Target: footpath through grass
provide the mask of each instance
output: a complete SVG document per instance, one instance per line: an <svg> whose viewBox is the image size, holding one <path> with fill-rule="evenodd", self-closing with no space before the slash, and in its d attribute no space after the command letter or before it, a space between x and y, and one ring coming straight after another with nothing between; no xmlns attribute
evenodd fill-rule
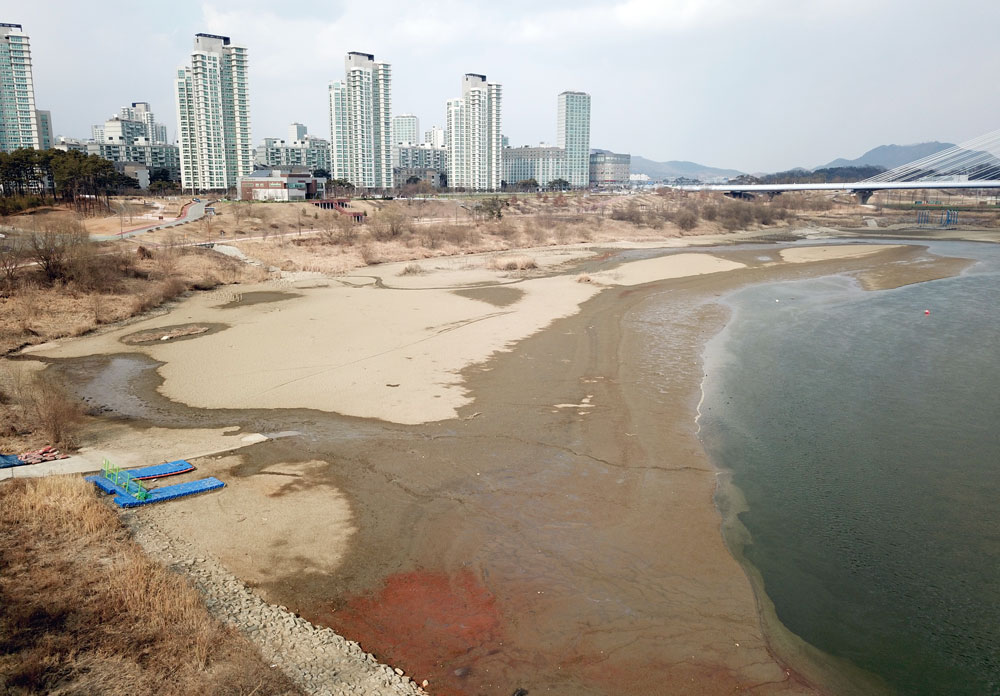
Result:
<svg viewBox="0 0 1000 696"><path fill-rule="evenodd" d="M17 479L0 485L0 693L15 695L44 693L121 695L130 694L301 694L285 675L266 664L250 642L209 615L198 594L184 578L151 561L131 538L115 512L98 500L91 486L78 478Z"/></svg>

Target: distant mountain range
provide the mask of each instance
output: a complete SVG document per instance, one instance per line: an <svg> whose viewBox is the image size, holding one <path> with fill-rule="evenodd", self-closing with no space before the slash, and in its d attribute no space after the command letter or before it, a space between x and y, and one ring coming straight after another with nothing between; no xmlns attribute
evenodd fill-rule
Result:
<svg viewBox="0 0 1000 696"><path fill-rule="evenodd" d="M658 162L636 155L631 155L631 174L646 174L652 179L667 179L686 178L703 180L721 177L728 178L740 175L740 171L729 169L716 168L688 161L674 161Z"/></svg>
<svg viewBox="0 0 1000 696"><path fill-rule="evenodd" d="M838 158L829 163L815 168L820 169L843 167L879 166L888 170L929 156L955 146L954 144L935 141L908 145L883 145L872 149L855 159Z"/></svg>
<svg viewBox="0 0 1000 696"><path fill-rule="evenodd" d="M887 170L916 161L955 146L955 144L934 141L907 145L883 145L872 149L855 159L839 158L813 169L798 168L772 175L755 174L756 179L780 176L789 177L798 174L805 179L816 170L864 169L881 168ZM631 173L644 174L655 180L684 178L704 181L716 179L729 179L741 176L743 172L737 170L712 167L688 161L655 161L633 154L631 158ZM982 161L987 168L1000 170L1000 160L985 156ZM608 152L596 149L591 152ZM869 176L875 172L863 172Z"/></svg>

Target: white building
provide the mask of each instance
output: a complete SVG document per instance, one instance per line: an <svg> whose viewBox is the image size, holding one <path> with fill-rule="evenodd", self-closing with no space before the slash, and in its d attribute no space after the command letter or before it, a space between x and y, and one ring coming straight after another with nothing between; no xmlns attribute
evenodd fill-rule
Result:
<svg viewBox="0 0 1000 696"><path fill-rule="evenodd" d="M325 179L316 179L309 171L295 167L285 167L281 168L256 170L246 176L240 177L238 181L238 194L240 200L283 201L300 201L325 198Z"/></svg>
<svg viewBox="0 0 1000 696"><path fill-rule="evenodd" d="M39 149L40 139L34 93L29 38L23 31L20 24L2 23L0 27L0 151L8 152L21 148Z"/></svg>
<svg viewBox="0 0 1000 696"><path fill-rule="evenodd" d="M345 60L345 80L331 83L329 89L331 129L330 150L331 177L349 181L357 187L385 189L393 187L391 132L391 66L387 63L376 63L372 54L349 52Z"/></svg>
<svg viewBox="0 0 1000 696"><path fill-rule="evenodd" d="M484 75L470 73L463 77L462 98L449 100L446 106L448 165L448 185L453 188L464 188L474 190L500 190L503 173L501 138L501 111L502 89L500 84L487 82Z"/></svg>
<svg viewBox="0 0 1000 696"><path fill-rule="evenodd" d="M558 95L557 124L557 146L565 150L565 168L563 176L572 187L587 187L589 183L590 151L590 124L591 96L585 92L566 91Z"/></svg>
<svg viewBox="0 0 1000 696"><path fill-rule="evenodd" d="M560 147L547 146L543 144L536 147L505 148L503 152L504 180L508 185L515 185L523 181L535 180L539 186L545 187L551 182L557 179L564 179L568 180L565 174L566 166L566 150Z"/></svg>
<svg viewBox="0 0 1000 696"><path fill-rule="evenodd" d="M237 185L238 178L253 172L254 152L251 139L247 48L231 44L229 37L198 33L195 38L190 67L178 68L175 81L177 108L178 138L180 145L181 176L183 188L195 190L227 190Z"/></svg>
<svg viewBox="0 0 1000 696"><path fill-rule="evenodd" d="M445 130L437 126L432 126L430 130L424 132L424 143L437 147L445 147Z"/></svg>
<svg viewBox="0 0 1000 696"><path fill-rule="evenodd" d="M392 124L392 145L404 144L415 145L420 144L419 133L419 122L418 117L412 114L404 114L393 117Z"/></svg>

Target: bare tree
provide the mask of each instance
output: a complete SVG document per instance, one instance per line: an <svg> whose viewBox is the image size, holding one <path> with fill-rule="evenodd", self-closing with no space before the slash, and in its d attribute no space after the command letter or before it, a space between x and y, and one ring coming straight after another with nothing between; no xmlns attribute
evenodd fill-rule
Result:
<svg viewBox="0 0 1000 696"><path fill-rule="evenodd" d="M24 238L19 235L9 236L0 240L0 282L5 291L9 292L14 288L16 276L18 269L26 260L28 250Z"/></svg>
<svg viewBox="0 0 1000 696"><path fill-rule="evenodd" d="M240 202L234 202L228 207L232 215L237 227L241 226L243 221L247 219L249 212L249 208Z"/></svg>
<svg viewBox="0 0 1000 696"><path fill-rule="evenodd" d="M317 224L321 232L321 237L325 243L334 243L337 239L338 226L336 217L345 217L333 210L322 210L317 220Z"/></svg>
<svg viewBox="0 0 1000 696"><path fill-rule="evenodd" d="M199 221L201 231L206 239L211 239L213 230L214 222L213 216L209 214L205 214Z"/></svg>
<svg viewBox="0 0 1000 696"><path fill-rule="evenodd" d="M80 250L88 244L89 240L86 230L83 225L75 221L63 221L61 222L49 223L30 233L30 255L43 271L49 283L66 276L68 261L72 253Z"/></svg>

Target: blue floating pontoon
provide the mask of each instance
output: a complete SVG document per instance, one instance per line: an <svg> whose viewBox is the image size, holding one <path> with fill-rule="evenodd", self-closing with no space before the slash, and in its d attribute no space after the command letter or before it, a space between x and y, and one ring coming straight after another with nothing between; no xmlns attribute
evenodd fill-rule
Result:
<svg viewBox="0 0 1000 696"><path fill-rule="evenodd" d="M144 500L127 494L120 494L115 496L114 501L119 507L128 508L170 500L213 490L224 487L225 483L214 477L210 477L203 479L148 490L150 494Z"/></svg>
<svg viewBox="0 0 1000 696"><path fill-rule="evenodd" d="M193 471L196 467L184 460L177 460L160 464L137 469L126 470L132 479L141 480L153 479L186 473Z"/></svg>
<svg viewBox="0 0 1000 696"><path fill-rule="evenodd" d="M148 490L138 479L172 475L192 470L193 466L182 460L131 471L123 470L113 465L105 458L101 474L88 476L84 479L93 483L102 491L109 494L115 494L114 502L120 507L127 508L173 499L217 489L225 486L223 482L213 477Z"/></svg>

